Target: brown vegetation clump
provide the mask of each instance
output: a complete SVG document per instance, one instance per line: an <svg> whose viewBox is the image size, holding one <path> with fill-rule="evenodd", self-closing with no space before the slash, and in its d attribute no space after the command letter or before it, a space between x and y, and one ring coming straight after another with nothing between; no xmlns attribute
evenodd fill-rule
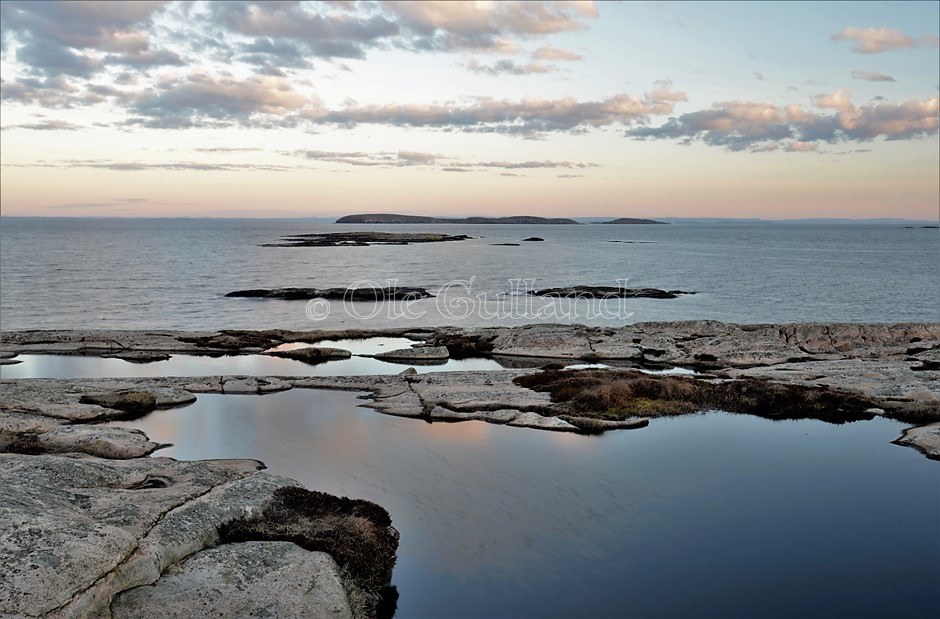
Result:
<svg viewBox="0 0 940 619"><path fill-rule="evenodd" d="M632 371L592 370L551 370L515 378L517 384L538 391L549 392L554 403L565 413L603 419L623 419L630 416L654 416L674 415L704 410L717 409L777 419L786 418L812 418L837 423L872 418L865 410L877 406L871 400L849 393L824 388L782 384L759 379L747 379L718 382L711 382L691 377L655 376Z"/></svg>
<svg viewBox="0 0 940 619"><path fill-rule="evenodd" d="M398 532L392 527L390 516L383 508L372 502L338 497L297 487L284 487L275 491L273 501L259 516L237 520L223 526L219 531L221 543L252 541L289 541L307 550L327 552L334 558L355 589L350 596L352 601L372 608L359 608L357 615L375 616L377 608L390 584L398 545Z"/></svg>

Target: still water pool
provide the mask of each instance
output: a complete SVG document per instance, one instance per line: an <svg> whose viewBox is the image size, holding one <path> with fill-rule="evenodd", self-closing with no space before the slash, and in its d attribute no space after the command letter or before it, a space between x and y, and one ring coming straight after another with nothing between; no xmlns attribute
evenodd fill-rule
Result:
<svg viewBox="0 0 940 619"><path fill-rule="evenodd" d="M293 477L312 489L375 501L388 509L402 537L393 582L399 593L397 617L877 617L925 616L935 611L940 559L940 467L915 451L890 444L904 426L884 418L838 426L816 421L777 421L718 412L655 420L646 428L591 437L490 425L482 422L435 423L385 416L363 408L355 393L296 389L263 396L200 395L197 403L122 424L143 429L153 440L175 444L156 453L181 459L254 458L267 462L270 472Z"/></svg>

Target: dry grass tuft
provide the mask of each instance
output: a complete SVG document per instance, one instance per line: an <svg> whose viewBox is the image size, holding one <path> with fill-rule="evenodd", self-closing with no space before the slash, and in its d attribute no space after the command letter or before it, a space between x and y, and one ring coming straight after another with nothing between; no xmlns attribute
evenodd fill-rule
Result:
<svg viewBox="0 0 940 619"><path fill-rule="evenodd" d="M226 543L258 540L292 542L308 550L328 552L337 562L347 579L354 587L349 596L357 610L357 616L375 616L383 603L383 594L388 590L395 562L398 543L398 532L392 527L389 514L381 507L371 502L338 497L297 487L287 487L276 490L272 502L259 517L237 520L220 528L220 541Z"/></svg>
<svg viewBox="0 0 940 619"><path fill-rule="evenodd" d="M546 370L540 373L516 377L515 383L534 390L550 393L553 401L562 413L600 419L622 419L632 416L657 417L714 409L751 414L771 418L811 418L838 423L872 418L865 410L877 406L875 402L854 394L823 388L781 384L759 379L745 379L715 383L691 377L673 376L654 376L632 371L591 369L587 370Z"/></svg>

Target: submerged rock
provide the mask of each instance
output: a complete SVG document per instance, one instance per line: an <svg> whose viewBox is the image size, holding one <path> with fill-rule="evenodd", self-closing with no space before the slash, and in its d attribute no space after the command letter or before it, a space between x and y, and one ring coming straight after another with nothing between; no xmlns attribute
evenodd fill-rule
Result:
<svg viewBox="0 0 940 619"><path fill-rule="evenodd" d="M104 358L114 358L133 363L149 363L169 360L172 357L166 353L146 351L125 351L114 354L103 355Z"/></svg>
<svg viewBox="0 0 940 619"><path fill-rule="evenodd" d="M344 349L328 347L317 347L311 346L292 350L270 351L267 354L274 356L300 361L310 364L318 364L333 360L339 360L351 358L352 354L350 351Z"/></svg>

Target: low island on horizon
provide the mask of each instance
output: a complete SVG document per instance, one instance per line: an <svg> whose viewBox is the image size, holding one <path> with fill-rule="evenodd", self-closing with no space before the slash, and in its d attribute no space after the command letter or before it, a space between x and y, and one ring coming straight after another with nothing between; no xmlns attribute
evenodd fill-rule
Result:
<svg viewBox="0 0 940 619"><path fill-rule="evenodd" d="M579 225L582 223L570 218L548 218L536 216L480 217L448 218L397 214L354 214L341 217L334 222L338 224L510 224L533 225L545 224L560 225ZM668 222L637 218L620 218L598 223L615 224L665 224Z"/></svg>

